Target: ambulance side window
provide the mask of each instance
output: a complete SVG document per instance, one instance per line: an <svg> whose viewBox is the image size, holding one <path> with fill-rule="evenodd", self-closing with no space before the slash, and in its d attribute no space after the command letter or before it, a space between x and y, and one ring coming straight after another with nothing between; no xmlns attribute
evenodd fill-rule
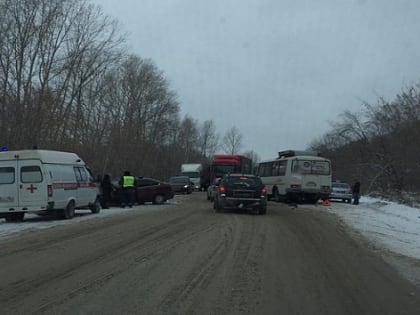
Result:
<svg viewBox="0 0 420 315"><path fill-rule="evenodd" d="M94 180L94 178L92 170L88 167L86 167L86 171L88 172L88 177L90 182L93 182Z"/></svg>
<svg viewBox="0 0 420 315"><path fill-rule="evenodd" d="M39 166L24 166L22 167L21 168L21 182L24 183L37 183L42 182L43 179L41 170Z"/></svg>
<svg viewBox="0 0 420 315"><path fill-rule="evenodd" d="M87 174L84 168L82 167L74 167L74 169L77 181L80 182L86 182L88 178Z"/></svg>
<svg viewBox="0 0 420 315"><path fill-rule="evenodd" d="M15 171L14 167L0 167L0 184L10 184L15 182Z"/></svg>
<svg viewBox="0 0 420 315"><path fill-rule="evenodd" d="M81 177L80 172L78 167L74 167L74 170L77 182L81 182Z"/></svg>

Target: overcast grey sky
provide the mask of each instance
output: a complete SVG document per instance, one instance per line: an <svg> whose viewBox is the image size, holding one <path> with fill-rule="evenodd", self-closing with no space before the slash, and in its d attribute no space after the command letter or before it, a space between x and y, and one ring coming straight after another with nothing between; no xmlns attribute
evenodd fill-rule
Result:
<svg viewBox="0 0 420 315"><path fill-rule="evenodd" d="M279 150L304 148L330 128L329 122L337 120L337 116L347 110L354 112L362 110L362 100L374 104L380 96L391 99L404 88L420 82L420 0L412 0L205 0L94 0L93 3L101 5L105 14L120 20L122 31L129 33L128 42L129 50L143 58L151 58L166 75L172 88L178 94L182 115L187 114L201 123L211 119L215 121L218 133L222 134L235 125L243 135L243 151L253 150L263 159L274 158Z"/></svg>

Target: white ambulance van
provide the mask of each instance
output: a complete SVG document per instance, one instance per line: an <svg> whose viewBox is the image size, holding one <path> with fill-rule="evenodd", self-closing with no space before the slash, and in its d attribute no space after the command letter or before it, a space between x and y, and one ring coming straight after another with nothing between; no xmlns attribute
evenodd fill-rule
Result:
<svg viewBox="0 0 420 315"><path fill-rule="evenodd" d="M62 219L71 219L75 213L75 209L89 209L94 213L100 212L99 191L88 168L79 156L75 153L47 150L22 150L18 151L0 151L0 218L4 218L8 221L19 221L23 220L25 213L46 214L53 214Z"/></svg>

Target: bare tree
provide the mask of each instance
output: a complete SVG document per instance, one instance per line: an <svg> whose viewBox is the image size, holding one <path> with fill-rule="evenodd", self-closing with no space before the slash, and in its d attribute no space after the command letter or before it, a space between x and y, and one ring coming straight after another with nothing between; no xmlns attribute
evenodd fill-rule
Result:
<svg viewBox="0 0 420 315"><path fill-rule="evenodd" d="M261 159L257 152L251 150L243 153L243 155L251 159L252 161L253 166L253 170L256 170L257 166L258 168L258 163L259 163Z"/></svg>
<svg viewBox="0 0 420 315"><path fill-rule="evenodd" d="M177 141L178 145L183 152L183 156L182 160L186 162L191 162L197 159L198 128L198 124L196 120L187 115L181 122Z"/></svg>
<svg viewBox="0 0 420 315"><path fill-rule="evenodd" d="M137 56L131 54L119 65L110 70L108 75L104 77L100 101L104 111L110 113L109 124L109 140L107 146L112 153L108 167L113 169L119 167L119 173L125 168L142 174L158 171L156 163L163 151L158 148L164 146L170 146L174 141L173 137L178 129L179 116L179 109L175 93L169 90L169 86L162 73L150 60L144 60ZM136 155L136 159L131 158Z"/></svg>
<svg viewBox="0 0 420 315"><path fill-rule="evenodd" d="M213 120L206 120L201 126L198 139L199 151L202 156L208 159L216 152L218 145L219 140L219 136L216 132L215 124Z"/></svg>
<svg viewBox="0 0 420 315"><path fill-rule="evenodd" d="M223 138L222 147L225 153L233 154L237 154L241 148L242 146L242 140L243 136L242 135L236 127L232 127L228 130L227 130Z"/></svg>
<svg viewBox="0 0 420 315"><path fill-rule="evenodd" d="M418 184L418 177L420 173L420 165L417 158L420 154L420 150L418 145L420 134L420 85L415 87L411 87L399 94L390 102L380 97L376 104L363 103L365 109L358 113L351 113L347 111L340 116L340 120L331 125L332 129L321 138L312 143L311 147L323 152L323 155L330 157L333 163L333 177L352 180L363 179L365 189L401 195L405 189L417 190L420 186Z"/></svg>
<svg viewBox="0 0 420 315"><path fill-rule="evenodd" d="M116 49L122 41L122 37L116 34L116 22L103 15L98 8L81 0L2 0L0 4L0 55L0 74L2 107L0 114L10 118L1 124L2 134L18 147L26 147L35 143L55 147L80 145L89 135L91 123L86 116L86 106L91 106L84 93L88 84L113 61L117 60Z"/></svg>

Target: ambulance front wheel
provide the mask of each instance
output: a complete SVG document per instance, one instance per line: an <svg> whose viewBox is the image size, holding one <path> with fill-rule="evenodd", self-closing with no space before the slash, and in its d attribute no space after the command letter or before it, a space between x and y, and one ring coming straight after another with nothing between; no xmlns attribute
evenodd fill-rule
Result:
<svg viewBox="0 0 420 315"><path fill-rule="evenodd" d="M75 211L75 205L74 201L70 201L65 209L61 213L61 218L64 219L70 219L74 217Z"/></svg>
<svg viewBox="0 0 420 315"><path fill-rule="evenodd" d="M97 197L94 203L90 205L90 209L92 213L99 213L101 209L101 206L100 199L101 198Z"/></svg>

